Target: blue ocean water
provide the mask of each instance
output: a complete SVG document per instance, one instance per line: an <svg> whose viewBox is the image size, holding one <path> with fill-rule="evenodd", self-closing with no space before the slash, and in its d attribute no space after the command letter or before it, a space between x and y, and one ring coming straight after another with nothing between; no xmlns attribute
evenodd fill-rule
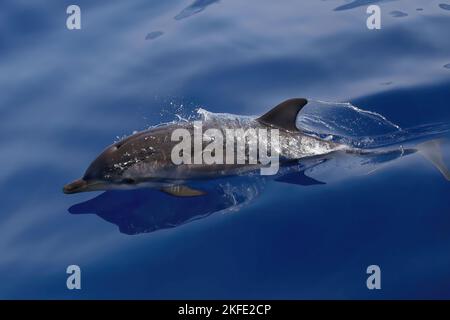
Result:
<svg viewBox="0 0 450 320"><path fill-rule="evenodd" d="M447 33L450 28L450 3L446 0L380 0L272 1L250 0L98 1L76 0L81 9L82 30L66 30L66 9L73 1L3 1L0 5L0 118L0 168L0 298L79 299L96 298L209 299L222 298L327 299L450 298L450 183L419 153L366 160L348 156L315 173L327 184L304 186L259 178L240 177L207 183L207 197L177 199L155 190L113 191L64 195L61 186L81 176L88 165L105 146L133 132L190 114L199 106L210 112L259 115L289 97L306 97L321 101L346 102L381 116L402 129L374 133L367 122L359 122L360 111L337 117L335 111L324 115L322 119L347 132L353 141L388 144L417 143L431 137L443 138L443 159L450 165L449 125L450 121L450 44ZM373 31L366 28L366 7L372 3L381 6L382 29ZM66 268L74 263L82 269L82 290L68 290ZM367 267L373 264L381 266L381 290L366 289Z"/></svg>

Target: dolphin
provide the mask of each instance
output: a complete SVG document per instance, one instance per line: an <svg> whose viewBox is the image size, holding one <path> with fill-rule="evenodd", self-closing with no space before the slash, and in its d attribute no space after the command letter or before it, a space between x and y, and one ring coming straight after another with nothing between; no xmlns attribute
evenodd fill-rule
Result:
<svg viewBox="0 0 450 320"><path fill-rule="evenodd" d="M199 179L211 179L251 172L263 166L260 162L253 164L246 163L242 164L215 163L211 164L176 164L172 161L171 154L178 141L172 141L172 133L177 129L186 129L192 134L195 130L193 121L184 121L157 126L130 136L109 146L91 163L82 177L64 186L63 192L69 194L82 192L118 189L133 189L143 187L155 188L174 196L186 197L202 195L206 192L188 186L187 182ZM205 118L202 124L204 129L217 129L224 133L226 128L253 129L278 129L279 135L279 155L282 162L289 163L293 161L321 161L333 153L339 152L363 154L367 151L349 147L349 146L321 139L304 133L296 127L296 120L299 113L309 102L304 98L294 98L282 102L260 117L235 117ZM438 152L438 144L433 142L424 145L420 149L421 153L437 167L446 178L450 181L450 174ZM324 183L304 175L301 171L297 176L301 178L300 184L308 185Z"/></svg>

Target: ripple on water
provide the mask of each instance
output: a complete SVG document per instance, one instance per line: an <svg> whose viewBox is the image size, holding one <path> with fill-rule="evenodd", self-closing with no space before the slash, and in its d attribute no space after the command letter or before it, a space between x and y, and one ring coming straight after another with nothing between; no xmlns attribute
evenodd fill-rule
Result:
<svg viewBox="0 0 450 320"><path fill-rule="evenodd" d="M220 0L197 0L192 3L192 4L185 8L178 14L173 18L176 20L180 20L186 18L187 18L202 11L207 7L212 4L217 2Z"/></svg>
<svg viewBox="0 0 450 320"><path fill-rule="evenodd" d="M339 11L348 10L363 6L367 6L369 5L378 3L383 2L394 1L392 0L354 0L354 1L342 5L335 8L334 11Z"/></svg>
<svg viewBox="0 0 450 320"><path fill-rule="evenodd" d="M391 16L395 17L396 18L404 17L408 16L408 14L404 12L397 10L390 12Z"/></svg>
<svg viewBox="0 0 450 320"><path fill-rule="evenodd" d="M148 33L145 38L145 40L152 40L157 38L163 35L164 33L161 31L154 31L149 33Z"/></svg>

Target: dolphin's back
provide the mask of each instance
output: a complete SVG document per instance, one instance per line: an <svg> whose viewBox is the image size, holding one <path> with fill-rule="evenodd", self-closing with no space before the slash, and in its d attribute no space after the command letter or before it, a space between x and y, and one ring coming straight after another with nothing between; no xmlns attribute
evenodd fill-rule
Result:
<svg viewBox="0 0 450 320"><path fill-rule="evenodd" d="M278 151L280 158L289 160L298 159L325 154L336 150L340 147L331 142L321 140L304 134L298 130L293 131L267 124L257 118L234 116L209 115L201 122L203 138L201 148L195 148L194 142L196 122L183 122L156 127L141 133L137 142L129 140L122 147L129 148L129 153L136 153L137 149L141 160L128 169L127 173L133 176L146 177L153 179L191 179L233 175L255 170L262 166L259 156L259 145L258 140L253 140L255 149L256 159L252 158L248 142L253 138L252 134L258 134L258 130L278 130L280 143ZM172 160L172 151L182 140L173 141L172 134L177 129L183 129L190 133L190 163L174 164ZM214 140L210 133L210 129L214 129L220 133L224 139L222 145L222 156L220 163L203 163L204 149ZM238 150L238 139L245 144L244 157L244 163L237 163L236 154ZM226 145L227 133L229 129L235 130L234 143ZM231 144L234 157L233 163L227 162L226 155ZM267 138L268 150L270 150L271 140ZM201 163L194 163L194 159L201 159Z"/></svg>

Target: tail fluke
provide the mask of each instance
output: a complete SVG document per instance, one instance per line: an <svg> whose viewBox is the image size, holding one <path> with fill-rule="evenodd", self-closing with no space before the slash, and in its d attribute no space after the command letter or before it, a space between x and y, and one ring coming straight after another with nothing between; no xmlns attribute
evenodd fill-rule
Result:
<svg viewBox="0 0 450 320"><path fill-rule="evenodd" d="M439 170L445 178L446 180L450 181L450 172L443 159L441 147L442 140L437 139L435 140L431 140L417 145L417 150Z"/></svg>

